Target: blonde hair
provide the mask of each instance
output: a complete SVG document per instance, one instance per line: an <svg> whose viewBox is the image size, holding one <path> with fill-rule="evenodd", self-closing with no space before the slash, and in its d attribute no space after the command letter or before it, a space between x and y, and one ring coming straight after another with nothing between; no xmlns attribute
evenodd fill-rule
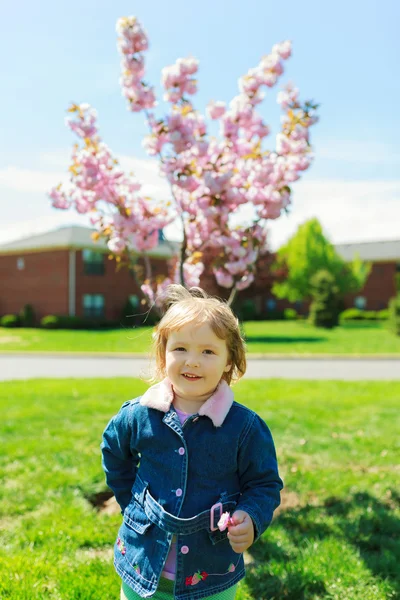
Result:
<svg viewBox="0 0 400 600"><path fill-rule="evenodd" d="M240 379L246 370L245 344L241 334L238 320L225 302L217 298L209 296L201 288L193 287L188 290L180 285L173 284L167 287L166 291L162 298L163 307L166 312L156 327L153 337L153 347L156 365L156 376L159 380L165 377L166 355L166 345L170 333L190 323L203 324L208 324L217 337L226 341L229 360L231 368L228 372L224 372L222 377L229 384Z"/></svg>

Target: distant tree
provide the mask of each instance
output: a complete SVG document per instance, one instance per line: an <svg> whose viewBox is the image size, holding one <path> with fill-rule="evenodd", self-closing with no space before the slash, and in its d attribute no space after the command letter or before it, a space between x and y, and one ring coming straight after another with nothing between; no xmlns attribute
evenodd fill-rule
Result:
<svg viewBox="0 0 400 600"><path fill-rule="evenodd" d="M362 288L369 274L371 265L362 261L356 256L352 262L346 262L336 251L334 246L324 235L321 225L317 219L313 218L301 225L292 237L277 253L277 259L274 267L275 271L285 272L285 277L274 283L272 291L279 298L285 298L292 302L294 302L312 298L312 277L321 270L328 271L333 277L338 297L342 298L348 293L354 293Z"/></svg>
<svg viewBox="0 0 400 600"><path fill-rule="evenodd" d="M32 305L28 304L26 304L20 312L19 316L20 318L20 325L23 327L33 327L35 326L36 318L34 310Z"/></svg>
<svg viewBox="0 0 400 600"><path fill-rule="evenodd" d="M310 308L310 322L317 327L332 328L338 325L339 319L339 309L340 303L338 291L339 291L334 278L327 270L320 270L311 278L312 296L312 302Z"/></svg>

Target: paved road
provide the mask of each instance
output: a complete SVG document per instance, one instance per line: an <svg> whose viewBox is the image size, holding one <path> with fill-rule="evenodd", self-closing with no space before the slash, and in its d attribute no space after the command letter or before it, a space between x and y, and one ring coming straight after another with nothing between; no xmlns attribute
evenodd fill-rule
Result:
<svg viewBox="0 0 400 600"><path fill-rule="evenodd" d="M143 376L148 378L151 374L148 360L143 358L109 357L93 357L67 356L61 357L30 355L17 355L0 355L0 380L23 380L33 378L83 378L138 377ZM250 378L326 379L345 380L400 380L400 359L312 359L308 358L288 359L250 359L245 377Z"/></svg>

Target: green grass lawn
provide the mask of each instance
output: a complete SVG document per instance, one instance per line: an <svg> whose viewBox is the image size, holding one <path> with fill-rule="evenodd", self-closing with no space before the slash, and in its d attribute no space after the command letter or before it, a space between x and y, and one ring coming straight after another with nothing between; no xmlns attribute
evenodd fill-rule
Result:
<svg viewBox="0 0 400 600"><path fill-rule="evenodd" d="M237 600L378 600L399 598L400 530L400 461L398 409L400 394L400 382L306 382L273 380L269 381L242 381L235 388L236 398L259 412L272 428L285 487L283 507L268 530L249 552L248 574L237 595ZM123 401L142 393L146 386L139 380L111 379L107 380L44 380L2 383L0 393L0 598L19 600L118 600L119 580L112 566L112 547L121 516L96 511L88 499L105 490L99 447L102 432L108 420L119 408Z"/></svg>
<svg viewBox="0 0 400 600"><path fill-rule="evenodd" d="M305 322L258 321L260 322L245 322L244 329L249 353L263 353L267 354L280 353L289 355L326 354L372 355L377 354L400 354L400 338L390 333L382 323L354 323L341 326L333 330L317 329ZM47 351L54 352L96 352L147 353L150 347L152 328L143 327L135 329L120 328L116 330L94 331L51 330L35 329L12 329L0 328L0 352L18 351L23 352Z"/></svg>

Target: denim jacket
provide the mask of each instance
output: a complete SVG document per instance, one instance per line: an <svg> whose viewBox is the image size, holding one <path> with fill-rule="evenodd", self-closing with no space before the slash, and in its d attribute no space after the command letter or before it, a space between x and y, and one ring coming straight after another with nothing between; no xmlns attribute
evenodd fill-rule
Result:
<svg viewBox="0 0 400 600"><path fill-rule="evenodd" d="M252 518L256 541L272 521L273 510L280 504L280 491L283 485L278 473L274 443L268 427L256 413L234 401L230 387L222 380L215 392L201 407L198 413L188 418L182 426L172 404L173 391L169 381L165 380L151 388L141 397L124 403L116 416L111 419L104 432L101 446L107 483L114 493L121 508L123 519L114 548L114 565L120 577L144 599L155 593L174 535L177 543L177 557L174 596L177 600L199 599L226 590L245 576L243 555L233 552L225 531L220 532L216 525L223 511L245 510Z"/></svg>

